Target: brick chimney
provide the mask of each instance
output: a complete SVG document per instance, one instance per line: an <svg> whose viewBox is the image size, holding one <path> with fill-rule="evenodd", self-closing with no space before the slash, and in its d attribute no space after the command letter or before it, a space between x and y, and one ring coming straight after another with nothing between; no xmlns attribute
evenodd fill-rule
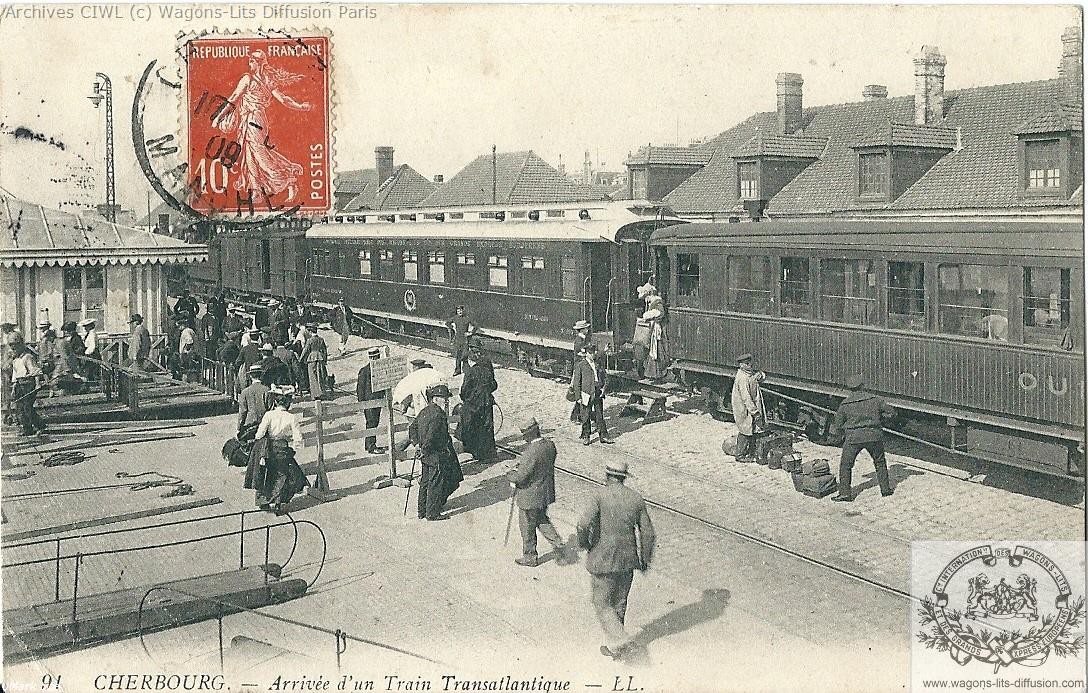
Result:
<svg viewBox="0 0 1088 693"><path fill-rule="evenodd" d="M923 46L918 56L914 59L915 91L914 103L915 107L915 123L919 125L934 124L944 117L943 96L946 59L935 46Z"/></svg>
<svg viewBox="0 0 1088 693"><path fill-rule="evenodd" d="M1062 81L1062 96L1064 101L1079 104L1083 97L1083 47L1081 30L1080 26L1070 26L1062 33L1062 57L1059 66L1059 77Z"/></svg>
<svg viewBox="0 0 1088 693"><path fill-rule="evenodd" d="M780 134L792 134L801 129L803 123L802 94L803 77L799 74L793 73L778 73L776 81L778 126Z"/></svg>
<svg viewBox="0 0 1088 693"><path fill-rule="evenodd" d="M394 148L390 146L380 146L375 148L375 156L378 186L380 185L393 175L394 165Z"/></svg>
<svg viewBox="0 0 1088 693"><path fill-rule="evenodd" d="M864 86L862 94L864 101L870 101L887 98L888 94L888 90L886 86L882 85L873 84Z"/></svg>

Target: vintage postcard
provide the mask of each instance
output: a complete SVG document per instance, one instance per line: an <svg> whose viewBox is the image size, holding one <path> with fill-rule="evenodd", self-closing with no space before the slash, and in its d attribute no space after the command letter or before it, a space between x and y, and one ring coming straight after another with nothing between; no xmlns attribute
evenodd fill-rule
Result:
<svg viewBox="0 0 1088 693"><path fill-rule="evenodd" d="M1 690L78 693L101 691L306 691L618 693L891 692L937 689L1086 691L1084 80L1083 8L1071 5L200 4L194 3L0 4L0 511Z"/></svg>

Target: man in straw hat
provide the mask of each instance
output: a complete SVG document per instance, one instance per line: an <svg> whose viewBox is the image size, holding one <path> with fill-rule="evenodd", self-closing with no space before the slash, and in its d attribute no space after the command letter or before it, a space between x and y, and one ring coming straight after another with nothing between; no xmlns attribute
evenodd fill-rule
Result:
<svg viewBox="0 0 1088 693"><path fill-rule="evenodd" d="M605 486L598 490L579 518L577 525L577 535L579 546L588 550L586 567L591 576L592 603L608 642L601 647L602 654L616 658L624 656L631 646L631 638L624 627L626 609L635 569L646 571L651 563L656 537L646 504L640 494L624 485L629 474L626 461L614 461L605 466Z"/></svg>
<svg viewBox="0 0 1088 693"><path fill-rule="evenodd" d="M431 521L445 520L440 514L445 503L464 478L449 434L448 421L445 409L451 394L446 384L436 384L426 390L428 403L410 425L409 437L419 448L419 453L423 468L418 490L417 514L419 518Z"/></svg>
<svg viewBox="0 0 1088 693"><path fill-rule="evenodd" d="M583 350L583 359L576 364L573 375L570 388L580 402L581 439L584 445L589 445L593 424L596 424L601 443L609 444L613 442L609 434L603 411L603 398L605 390L606 376L603 366L596 361L597 349L595 344L589 343Z"/></svg>
<svg viewBox="0 0 1088 693"><path fill-rule="evenodd" d="M367 349L367 359L358 372L357 379L357 398L359 402L375 400L385 400L389 390L374 391L371 386L372 363L382 358L382 349L376 345ZM366 430L374 430L380 425L382 408L371 408L363 410ZM377 446L377 436L372 434L365 437L364 446L365 451L372 454L379 454L385 452L385 448Z"/></svg>
<svg viewBox="0 0 1088 693"><path fill-rule="evenodd" d="M507 478L515 489L514 494L519 511L519 522L523 546L523 556L514 560L519 566L534 567L538 566L537 535L538 530L562 557L564 547L562 539L547 515L547 507L556 500L554 470L557 453L555 444L541 436L539 424L535 418L531 418L519 427L527 446L519 457L515 467L507 472Z"/></svg>
<svg viewBox="0 0 1088 693"><path fill-rule="evenodd" d="M573 345L573 351L576 355L581 352L590 339L591 324L587 321L583 319L573 323L572 330L574 334Z"/></svg>
<svg viewBox="0 0 1088 693"><path fill-rule="evenodd" d="M851 392L842 402L835 415L833 428L844 435L839 473L839 491L832 501L849 502L853 500L852 487L852 472L855 461L861 450L866 450L873 460L882 496L891 496L893 492L888 474L883 441L883 422L895 416L895 410L874 393L865 391L865 381L861 375L848 377L845 384Z"/></svg>

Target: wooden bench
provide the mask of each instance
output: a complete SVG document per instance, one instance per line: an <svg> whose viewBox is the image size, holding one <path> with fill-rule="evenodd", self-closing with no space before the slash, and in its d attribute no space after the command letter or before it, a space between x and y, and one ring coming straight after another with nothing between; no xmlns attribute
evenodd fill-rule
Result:
<svg viewBox="0 0 1088 693"><path fill-rule="evenodd" d="M667 416L666 408L668 393L654 390L642 389L635 389L630 392L628 401L621 412L620 416L631 415L635 412L642 413L644 422L650 422L664 420Z"/></svg>

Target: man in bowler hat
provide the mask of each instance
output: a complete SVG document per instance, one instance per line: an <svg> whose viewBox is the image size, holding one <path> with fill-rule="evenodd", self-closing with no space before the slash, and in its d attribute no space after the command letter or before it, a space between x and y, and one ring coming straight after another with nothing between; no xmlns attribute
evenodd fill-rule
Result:
<svg viewBox="0 0 1088 693"><path fill-rule="evenodd" d="M519 457L516 466L507 473L507 478L514 487L515 498L519 509L519 522L523 546L523 556L514 560L519 566L534 567L538 565L537 542L537 530L544 536L557 552L563 552L563 541L547 515L547 507L555 501L555 488L554 467L557 451L554 443L542 437L539 424L534 417L520 425L521 434L528 445Z"/></svg>
<svg viewBox="0 0 1088 693"><path fill-rule="evenodd" d="M841 404L836 413L833 426L835 431L840 431L844 435L839 473L839 493L831 500L841 502L853 501L852 486L852 474L854 462L862 449L866 450L873 460L882 496L891 496L893 492L888 474L883 441L883 422L895 417L895 410L874 393L865 391L865 382L862 376L856 375L847 378L846 385L851 392Z"/></svg>
<svg viewBox="0 0 1088 693"><path fill-rule="evenodd" d="M579 546L588 550L586 567L591 576L592 603L608 642L601 647L602 654L616 658L625 656L631 646L631 637L624 628L625 616L634 570L647 571L652 559L656 536L645 502L639 494L625 485L628 470L626 461L609 462L605 467L606 485L596 492L578 520L577 533Z"/></svg>

